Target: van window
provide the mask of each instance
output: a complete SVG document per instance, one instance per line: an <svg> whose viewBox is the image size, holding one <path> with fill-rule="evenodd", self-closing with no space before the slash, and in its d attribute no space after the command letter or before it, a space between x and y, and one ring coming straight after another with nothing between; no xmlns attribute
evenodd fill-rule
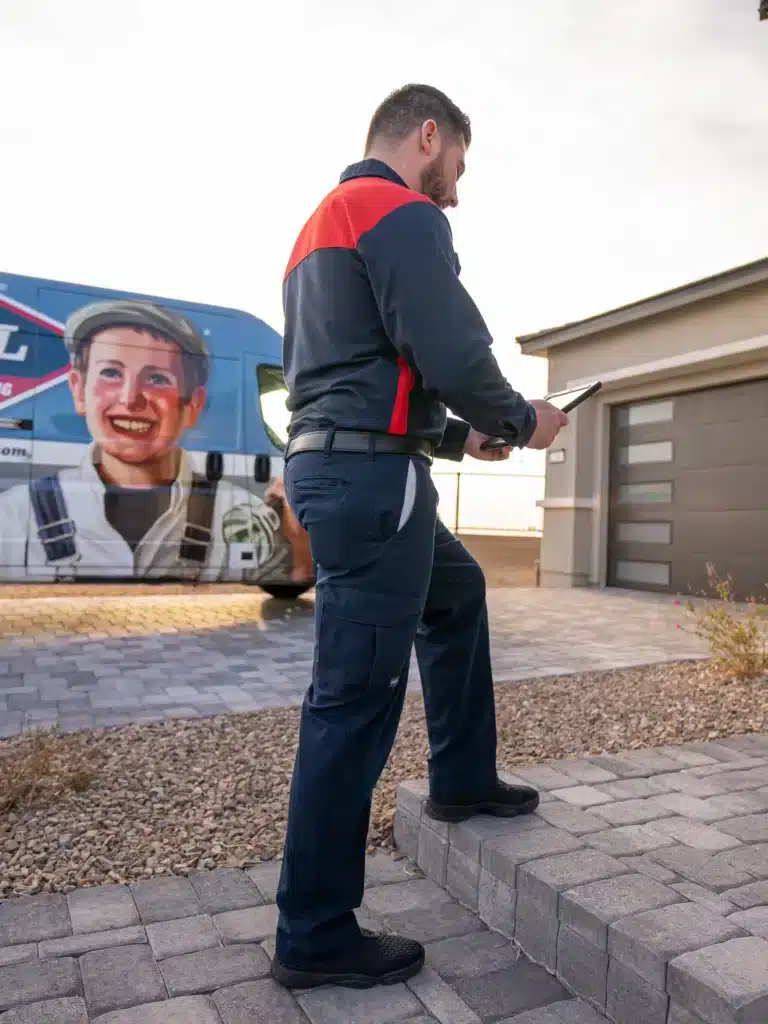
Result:
<svg viewBox="0 0 768 1024"><path fill-rule="evenodd" d="M282 370L279 366L262 365L257 366L257 378L262 416L267 434L271 442L278 448L284 448L288 440L288 431L290 420L290 413L286 405L288 393Z"/></svg>

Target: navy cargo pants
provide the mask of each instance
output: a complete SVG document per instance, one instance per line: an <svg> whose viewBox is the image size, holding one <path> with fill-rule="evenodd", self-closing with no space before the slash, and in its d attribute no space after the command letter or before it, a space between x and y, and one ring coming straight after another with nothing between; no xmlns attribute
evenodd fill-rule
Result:
<svg viewBox="0 0 768 1024"><path fill-rule="evenodd" d="M287 835L278 894L277 958L297 969L342 950L360 936L354 912L363 899L366 842L373 790L391 752L405 696L410 655L414 642L423 686L430 749L429 778L431 795L446 802L485 793L496 781L496 729L484 575L470 554L437 518L437 495L426 458L406 455L341 453L299 452L286 462L285 481L289 504L308 534L317 569L314 664L311 683L301 709L300 736L290 795Z"/></svg>

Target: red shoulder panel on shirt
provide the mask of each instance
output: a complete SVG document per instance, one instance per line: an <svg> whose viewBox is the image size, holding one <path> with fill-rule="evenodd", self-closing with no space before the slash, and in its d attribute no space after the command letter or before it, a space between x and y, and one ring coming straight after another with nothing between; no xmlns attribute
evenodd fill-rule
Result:
<svg viewBox="0 0 768 1024"><path fill-rule="evenodd" d="M341 184L326 197L302 229L296 242L285 272L284 279L307 257L319 249L338 248L354 249L362 235L373 228L380 220L400 207L413 202L432 202L427 197L388 180L374 177L352 179Z"/></svg>

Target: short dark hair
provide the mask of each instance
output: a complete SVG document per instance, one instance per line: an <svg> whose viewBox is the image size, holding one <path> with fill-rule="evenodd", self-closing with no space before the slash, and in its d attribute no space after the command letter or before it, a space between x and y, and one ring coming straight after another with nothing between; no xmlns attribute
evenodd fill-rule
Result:
<svg viewBox="0 0 768 1024"><path fill-rule="evenodd" d="M469 117L441 91L431 86L422 84L410 84L393 91L379 106L372 117L366 141L365 152L369 151L374 141L379 138L404 139L427 120L434 120L440 130L456 138L462 137L467 147L471 141L471 127Z"/></svg>

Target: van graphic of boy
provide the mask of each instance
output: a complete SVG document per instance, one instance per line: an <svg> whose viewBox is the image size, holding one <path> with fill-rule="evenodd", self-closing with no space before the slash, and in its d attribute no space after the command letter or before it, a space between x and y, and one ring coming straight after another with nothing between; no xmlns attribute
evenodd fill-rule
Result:
<svg viewBox="0 0 768 1024"><path fill-rule="evenodd" d="M253 583L269 575L290 578L291 547L280 535L281 517L274 505L221 478L221 457L209 454L207 474L193 472L187 452L179 445L184 432L196 424L206 404L210 361L205 341L188 318L148 301L118 299L90 304L74 312L65 323L65 342L70 359L69 383L76 412L85 418L92 441L80 465L11 489L0 497L0 566L25 565L27 579L56 577L187 578L208 581L240 578ZM13 539L26 545L25 556L3 550Z"/></svg>

